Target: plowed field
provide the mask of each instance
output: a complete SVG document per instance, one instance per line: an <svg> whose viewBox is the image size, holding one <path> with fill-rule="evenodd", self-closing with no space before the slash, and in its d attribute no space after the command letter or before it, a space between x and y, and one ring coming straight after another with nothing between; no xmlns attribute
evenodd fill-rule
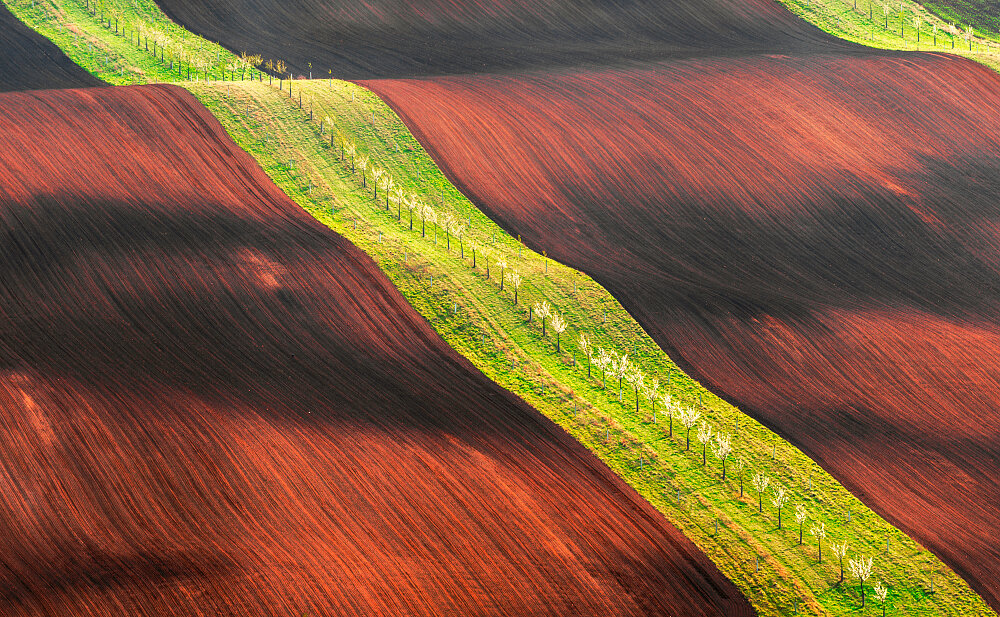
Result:
<svg viewBox="0 0 1000 617"><path fill-rule="evenodd" d="M0 96L0 282L0 597L3 615L749 615L747 601L692 544L578 444L520 401L492 384L438 338L366 256L291 203L190 94L170 86L12 93Z"/></svg>

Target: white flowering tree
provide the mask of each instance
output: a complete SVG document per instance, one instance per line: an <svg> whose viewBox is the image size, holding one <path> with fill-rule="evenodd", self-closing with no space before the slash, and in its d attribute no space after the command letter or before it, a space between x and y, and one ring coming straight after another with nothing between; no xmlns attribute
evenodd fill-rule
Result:
<svg viewBox="0 0 1000 617"><path fill-rule="evenodd" d="M888 589L885 585L880 582L873 584L873 590L877 598L882 606L882 617L885 617L886 609L886 603L887 599Z"/></svg>
<svg viewBox="0 0 1000 617"><path fill-rule="evenodd" d="M353 140L346 144L346 155L350 157L351 161L351 170L353 174L356 170L356 166L357 146Z"/></svg>
<svg viewBox="0 0 1000 617"><path fill-rule="evenodd" d="M631 365L626 376L627 381L633 386L636 406L636 413L639 414L640 394L640 390L643 390L645 386L645 375L638 365Z"/></svg>
<svg viewBox="0 0 1000 617"><path fill-rule="evenodd" d="M395 187L391 192L391 198L393 202L397 205L397 220L401 220L401 211L402 205L406 199L406 195L401 187Z"/></svg>
<svg viewBox="0 0 1000 617"><path fill-rule="evenodd" d="M492 251L489 247L484 247L481 252L485 265L485 269L486 279L489 280L491 276L490 271L490 260L492 256ZM529 317L530 319L530 312Z"/></svg>
<svg viewBox="0 0 1000 617"><path fill-rule="evenodd" d="M736 471L738 475L739 480L740 492L740 498L742 499L744 495L743 475L746 466L745 461L742 455L736 459L735 464Z"/></svg>
<svg viewBox="0 0 1000 617"><path fill-rule="evenodd" d="M772 503L777 510L778 520L778 530L782 529L782 510L789 500L790 496L784 487L776 487L773 490L773 494Z"/></svg>
<svg viewBox="0 0 1000 617"><path fill-rule="evenodd" d="M618 380L619 390L618 399L620 403L622 400L622 396L623 382L630 369L631 365L628 359L628 354L617 356L617 357L613 362L612 369L614 377Z"/></svg>
<svg viewBox="0 0 1000 617"><path fill-rule="evenodd" d="M546 324L545 320L551 315L551 306L546 300L541 302L535 302L533 309L534 315L541 320L542 328L542 335L544 338L546 331Z"/></svg>
<svg viewBox="0 0 1000 617"><path fill-rule="evenodd" d="M439 224L444 230L446 234L446 251L450 253L450 239L452 230L456 222L455 217L449 212L445 212L439 219ZM503 286L501 278L501 291Z"/></svg>
<svg viewBox="0 0 1000 617"><path fill-rule="evenodd" d="M510 282L514 292L514 301L515 307L518 303L518 295L520 286L523 284L523 278L521 274L515 269L510 276Z"/></svg>
<svg viewBox="0 0 1000 617"><path fill-rule="evenodd" d="M457 224L454 228L454 235L458 238L460 245L460 258L464 260L464 235L466 230L466 226L462 224ZM515 300L516 298L516 291L515 293Z"/></svg>
<svg viewBox="0 0 1000 617"><path fill-rule="evenodd" d="M553 312L551 319L551 325L553 330L556 334L557 353L561 352L560 342L561 334L567 329L567 323L563 317L560 314Z"/></svg>
<svg viewBox="0 0 1000 617"><path fill-rule="evenodd" d="M672 437L672 429L674 416L676 415L677 407L672 397L669 393L665 392L660 397L661 403L668 416L668 437Z"/></svg>
<svg viewBox="0 0 1000 617"><path fill-rule="evenodd" d="M873 557L860 557L857 559L851 559L849 562L849 567L852 574L860 583L861 603L863 609L865 606L865 583L871 576L873 565Z"/></svg>
<svg viewBox="0 0 1000 617"><path fill-rule="evenodd" d="M578 346L582 355L586 357L588 362L587 366L588 374L588 379L591 378L591 372L592 368L594 351L591 339L585 334L581 333L578 338Z"/></svg>
<svg viewBox="0 0 1000 617"><path fill-rule="evenodd" d="M390 210L390 193L396 184L390 173L384 173L381 179L381 182L385 198L386 210L388 213Z"/></svg>
<svg viewBox="0 0 1000 617"><path fill-rule="evenodd" d="M436 220L436 212L430 205L422 203L418 211L418 215L421 221L421 229L422 237L426 237L426 224L429 222L433 224Z"/></svg>
<svg viewBox="0 0 1000 617"><path fill-rule="evenodd" d="M645 388L643 389L643 393L649 404L652 411L654 425L657 421L657 417L656 402L659 397L660 391L660 383L658 377L652 377Z"/></svg>
<svg viewBox="0 0 1000 617"><path fill-rule="evenodd" d="M733 450L732 445L731 434L721 432L716 435L715 443L713 446L713 452L720 461L722 468L722 478L724 482L726 478L726 463Z"/></svg>
<svg viewBox="0 0 1000 617"><path fill-rule="evenodd" d="M755 473L752 479L752 485L758 494L759 513L762 513L762 496L770 484L770 478L759 473Z"/></svg>
<svg viewBox="0 0 1000 617"><path fill-rule="evenodd" d="M797 504L795 510L795 515L794 513L795 520L799 528L799 545L803 545L803 534L804 522L807 520L808 516L806 509L802 504Z"/></svg>
<svg viewBox="0 0 1000 617"><path fill-rule="evenodd" d="M835 557L838 559L840 571L839 579L838 583L843 583L845 574L844 565L844 559L846 558L849 548L849 544L845 541L840 544L835 543L831 545L831 550Z"/></svg>
<svg viewBox="0 0 1000 617"><path fill-rule="evenodd" d="M699 427L697 433L698 440L703 445L703 461L702 465L705 466L707 462L707 455L706 457L708 443L711 441L713 434L713 429L711 425L704 421L703 421Z"/></svg>
<svg viewBox="0 0 1000 617"><path fill-rule="evenodd" d="M816 537L818 549L818 562L822 564L822 543L826 536L825 523L820 522L812 526L811 530L811 534Z"/></svg>
<svg viewBox="0 0 1000 617"><path fill-rule="evenodd" d="M599 348L596 357L595 364L601 369L602 375L602 389L606 389L606 372L613 360L611 353L603 348Z"/></svg>
<svg viewBox="0 0 1000 617"><path fill-rule="evenodd" d="M386 174L385 170L373 164L371 167L370 175L372 179L373 184L373 188L374 194L373 199L378 203L378 190L381 178Z"/></svg>
<svg viewBox="0 0 1000 617"><path fill-rule="evenodd" d="M693 407L689 406L682 409L681 413L679 418L686 431L686 451L690 450L690 435L691 431L698 422L701 416L701 413Z"/></svg>

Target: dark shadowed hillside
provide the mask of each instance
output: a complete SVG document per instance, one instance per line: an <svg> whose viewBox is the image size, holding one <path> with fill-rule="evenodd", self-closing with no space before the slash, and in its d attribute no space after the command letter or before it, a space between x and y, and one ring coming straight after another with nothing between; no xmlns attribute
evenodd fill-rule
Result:
<svg viewBox="0 0 1000 617"><path fill-rule="evenodd" d="M798 19L770 0L689 0L683 3L652 0L627 0L620 2L549 0L542 2L526 0L376 0L372 2L349 2L342 0L214 0L196 3L183 0L159 0L160 6L172 17L198 33L237 51L252 50L285 60L296 74L307 75L311 61L315 77L325 77L332 68L334 76L346 79L545 69L585 65L619 65L668 58L697 56L706 53L736 55L765 51L786 53L855 48Z"/></svg>
<svg viewBox="0 0 1000 617"><path fill-rule="evenodd" d="M57 47L45 38L26 26L13 15L4 4L0 3L0 92L53 88L71 88L103 85L102 82L74 63Z"/></svg>
<svg viewBox="0 0 1000 617"><path fill-rule="evenodd" d="M576 442L519 400L496 386L443 343L366 256L312 219L280 192L195 99L180 89L162 86L0 95L0 436L0 597L3 615L739 615L752 613L745 599L690 542Z"/></svg>

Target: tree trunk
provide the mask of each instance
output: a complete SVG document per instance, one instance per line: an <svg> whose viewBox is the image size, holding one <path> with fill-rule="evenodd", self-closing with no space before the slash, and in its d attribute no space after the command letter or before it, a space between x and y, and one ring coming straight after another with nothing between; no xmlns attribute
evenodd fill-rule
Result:
<svg viewBox="0 0 1000 617"><path fill-rule="evenodd" d="M782 527L781 508L779 506L778 511L778 529L780 530Z"/></svg>
<svg viewBox="0 0 1000 617"><path fill-rule="evenodd" d="M514 301L515 307L518 303L518 287L515 287L514 290Z"/></svg>
<svg viewBox="0 0 1000 617"><path fill-rule="evenodd" d="M560 346L560 335L557 331L557 354L561 351Z"/></svg>
<svg viewBox="0 0 1000 617"><path fill-rule="evenodd" d="M726 458L722 458L722 478L724 482L726 478Z"/></svg>

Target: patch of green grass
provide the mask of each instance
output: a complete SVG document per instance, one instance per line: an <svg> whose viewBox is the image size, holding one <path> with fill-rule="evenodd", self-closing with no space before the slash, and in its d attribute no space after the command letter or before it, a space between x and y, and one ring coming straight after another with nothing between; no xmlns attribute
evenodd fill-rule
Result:
<svg viewBox="0 0 1000 617"><path fill-rule="evenodd" d="M260 82L187 82L187 87L213 112L236 142L254 157L279 187L308 212L367 252L439 334L495 382L517 394L571 433L635 488L702 549L746 595L762 615L789 615L798 601L799 614L860 614L857 585L836 585L839 572L828 548L833 541L848 541L852 553L876 556L875 580L890 584L890 615L995 615L961 579L916 543L875 515L805 455L683 374L607 292L583 274L527 250L476 209L445 177L392 111L372 93L344 81L292 81L292 95ZM747 461L745 497L731 464L729 478L723 482L716 459L702 467L700 447L693 434L691 452L684 449L683 433L675 423L673 437L662 414L655 423L645 400L637 412L630 388L620 403L611 378L603 389L597 372L589 379L574 340L581 331L592 336L597 345L628 353L649 375L657 375L679 401L701 408L707 422L734 435L736 454ZM143 83L176 80L176 72L104 25L75 0L5 0L16 15L57 43L76 61L110 83ZM448 249L446 236L432 225L422 238L418 219L411 232L407 210L399 220L361 186L359 174L349 172L319 121L346 134L376 164L388 170L401 187L469 226L464 241ZM169 23L150 0L108 2L124 17L154 25L187 47L225 66L233 56ZM761 515L748 480L753 471L762 473L794 494L784 513L787 528L779 530L768 500ZM537 323L527 324L525 307L544 298L570 321L562 353L555 353L552 336L542 337ZM485 276L482 251L483 247L503 256L527 278L515 307L510 289L499 291L494 257L490 261L492 277ZM809 525L823 521L829 533L823 565L816 562L816 547L807 531L801 547L791 514L799 502L809 510ZM818 20L840 0L814 0L802 9ZM471 244L477 245L477 268L471 268ZM935 592L930 594L929 575L936 575Z"/></svg>

